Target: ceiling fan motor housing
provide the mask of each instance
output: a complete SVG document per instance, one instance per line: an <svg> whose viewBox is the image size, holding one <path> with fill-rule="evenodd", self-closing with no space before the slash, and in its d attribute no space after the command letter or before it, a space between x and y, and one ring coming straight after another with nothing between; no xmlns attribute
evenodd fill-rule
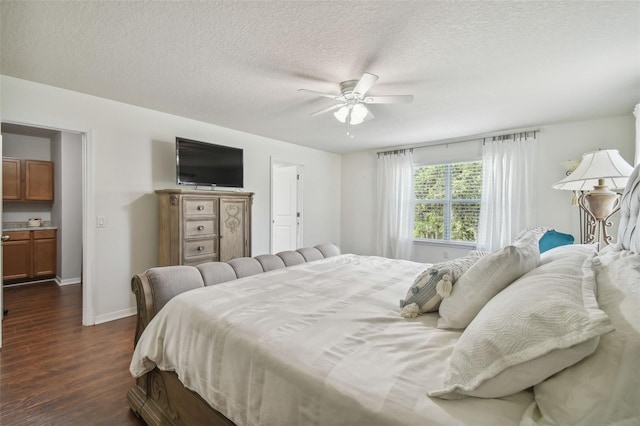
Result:
<svg viewBox="0 0 640 426"><path fill-rule="evenodd" d="M348 80L340 83L340 89L341 95L347 99L351 97L357 97L355 96L357 95L353 93L353 91L356 86L358 82L358 80ZM359 96L361 96L361 94L356 94Z"/></svg>

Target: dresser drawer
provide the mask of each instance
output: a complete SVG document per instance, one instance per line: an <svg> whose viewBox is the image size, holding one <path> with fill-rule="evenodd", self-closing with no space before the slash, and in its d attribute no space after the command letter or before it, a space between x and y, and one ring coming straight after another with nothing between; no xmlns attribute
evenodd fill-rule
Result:
<svg viewBox="0 0 640 426"><path fill-rule="evenodd" d="M184 256L186 260L191 257L200 256L213 255L216 253L215 248L215 239L208 239L206 240L185 241L184 246Z"/></svg>
<svg viewBox="0 0 640 426"><path fill-rule="evenodd" d="M183 265L196 266L203 263L210 262L216 262L220 259L216 256L199 256L197 257L193 257L184 259L182 263Z"/></svg>
<svg viewBox="0 0 640 426"><path fill-rule="evenodd" d="M215 219L210 219L208 220L186 220L184 223L184 233L185 237L191 237L211 235L216 235Z"/></svg>
<svg viewBox="0 0 640 426"><path fill-rule="evenodd" d="M30 240L31 239L30 232L31 231L5 231L4 234L10 236L10 240L8 241Z"/></svg>
<svg viewBox="0 0 640 426"><path fill-rule="evenodd" d="M191 198L185 197L183 203L185 216L213 216L217 210L217 199Z"/></svg>
<svg viewBox="0 0 640 426"><path fill-rule="evenodd" d="M34 229L33 234L33 238L36 239L51 239L56 237L56 230L39 230L35 231Z"/></svg>

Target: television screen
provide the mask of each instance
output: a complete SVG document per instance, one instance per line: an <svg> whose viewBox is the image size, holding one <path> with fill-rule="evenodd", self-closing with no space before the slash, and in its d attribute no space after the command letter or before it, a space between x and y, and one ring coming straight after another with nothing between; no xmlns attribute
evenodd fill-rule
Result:
<svg viewBox="0 0 640 426"><path fill-rule="evenodd" d="M208 186L215 186L239 188L243 187L243 149L211 144L177 137L176 142L176 179L178 184Z"/></svg>

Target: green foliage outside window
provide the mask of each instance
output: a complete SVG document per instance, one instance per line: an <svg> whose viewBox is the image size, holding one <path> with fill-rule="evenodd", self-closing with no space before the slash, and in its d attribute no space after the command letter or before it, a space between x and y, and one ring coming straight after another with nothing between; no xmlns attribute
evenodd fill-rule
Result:
<svg viewBox="0 0 640 426"><path fill-rule="evenodd" d="M420 239L475 242L476 238L480 208L480 203L482 180L482 163L478 161L461 163L417 167L414 172L414 186L415 206L414 237Z"/></svg>

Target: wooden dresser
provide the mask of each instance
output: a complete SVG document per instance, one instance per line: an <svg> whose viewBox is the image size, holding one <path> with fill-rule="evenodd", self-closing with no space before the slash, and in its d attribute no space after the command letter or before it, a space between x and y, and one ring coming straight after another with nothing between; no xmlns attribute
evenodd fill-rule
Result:
<svg viewBox="0 0 640 426"><path fill-rule="evenodd" d="M238 257L251 257L251 210L253 193L240 192L204 191L173 189L157 190L159 206L159 265L193 265L210 261L225 261Z"/></svg>

